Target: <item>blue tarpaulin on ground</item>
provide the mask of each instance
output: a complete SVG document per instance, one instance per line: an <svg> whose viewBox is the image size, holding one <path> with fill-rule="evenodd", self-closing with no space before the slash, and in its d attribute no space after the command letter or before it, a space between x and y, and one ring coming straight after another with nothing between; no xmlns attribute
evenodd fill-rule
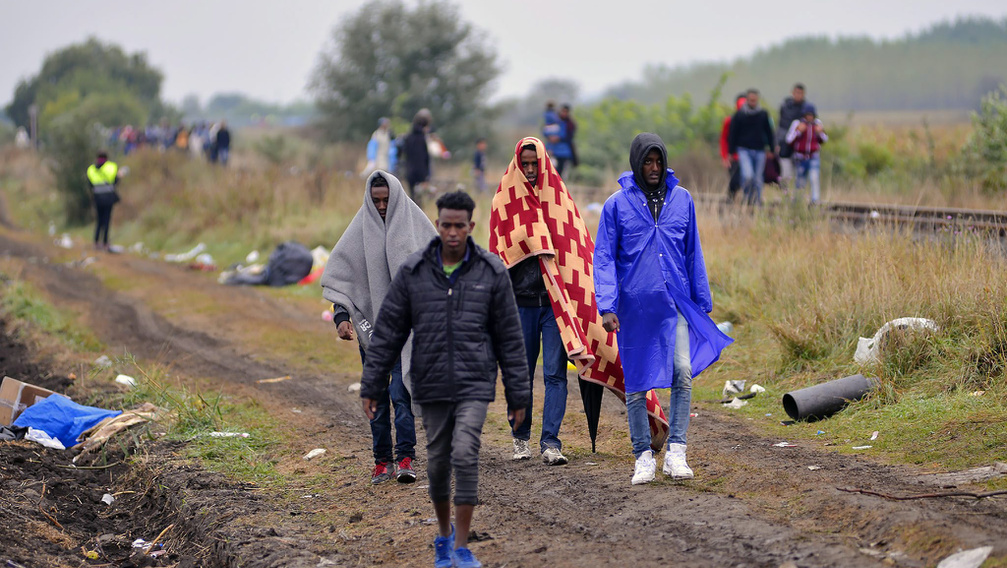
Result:
<svg viewBox="0 0 1007 568"><path fill-rule="evenodd" d="M52 437L58 439L65 447L69 448L77 443L77 437L82 433L107 417L120 415L123 411L117 410L109 410L77 404L66 397L58 394L53 394L25 409L14 422L13 426L28 427L44 431Z"/></svg>

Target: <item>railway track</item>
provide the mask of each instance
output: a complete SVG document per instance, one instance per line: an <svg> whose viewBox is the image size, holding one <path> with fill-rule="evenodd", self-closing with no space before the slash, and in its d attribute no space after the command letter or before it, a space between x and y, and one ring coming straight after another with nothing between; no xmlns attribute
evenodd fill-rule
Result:
<svg viewBox="0 0 1007 568"><path fill-rule="evenodd" d="M919 230L941 231L946 230L985 232L996 234L1002 237L1007 236L1007 210L1001 211L940 207L931 207L890 204L875 204L840 201L821 202L821 209L832 219L859 225L875 224L882 225L910 225ZM602 202L611 194L611 190L607 189L580 187L568 187L582 207L591 202ZM692 194L697 203L714 204L720 203L725 207L730 206L725 202L723 194L696 192ZM765 206L770 209L781 206L781 202L772 202ZM730 207L743 207L739 202Z"/></svg>

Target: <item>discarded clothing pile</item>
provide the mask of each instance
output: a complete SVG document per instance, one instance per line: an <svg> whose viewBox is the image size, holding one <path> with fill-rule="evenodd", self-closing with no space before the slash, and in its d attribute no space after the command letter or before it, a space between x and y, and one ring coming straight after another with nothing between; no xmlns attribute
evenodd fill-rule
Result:
<svg viewBox="0 0 1007 568"><path fill-rule="evenodd" d="M75 445L79 436L94 425L111 416L117 416L123 412L90 407L81 405L60 394L53 394L26 408L14 421L13 426L20 427L26 427L44 432L51 438L60 442L64 448L70 447Z"/></svg>
<svg viewBox="0 0 1007 568"><path fill-rule="evenodd" d="M297 283L304 278L311 272L314 261L311 251L301 244L294 241L289 241L280 244L270 256L267 264L264 269L253 266L247 267L240 267L222 274L220 281L228 285L257 285L284 286Z"/></svg>

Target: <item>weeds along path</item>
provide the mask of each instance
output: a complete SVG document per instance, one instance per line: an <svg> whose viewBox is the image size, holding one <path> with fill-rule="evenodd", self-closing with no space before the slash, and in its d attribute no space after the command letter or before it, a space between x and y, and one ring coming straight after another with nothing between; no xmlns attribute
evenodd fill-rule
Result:
<svg viewBox="0 0 1007 568"><path fill-rule="evenodd" d="M622 566L661 560L689 566L821 566L928 566L958 548L994 544L994 557L1007 558L1007 507L1004 500L939 500L894 502L837 491L836 487L856 487L901 494L934 491L913 468L887 465L814 447L777 448L743 421L697 401L701 416L690 427L690 456L698 479L678 485L662 480L648 486L632 487L628 441L595 455L584 449L586 436L567 433L571 465L552 469L536 461L512 463L501 401L493 404L484 439L474 550L487 566ZM0 252L24 260L25 278L47 293L54 304L81 312L87 325L113 350L126 350L143 360L170 363L175 376L263 404L288 438L273 457L288 482L233 523L248 524L247 542L230 542L236 551L263 538L276 538L310 556L290 565L309 565L323 558L340 565L429 565L433 532L421 449L416 485L369 485L370 435L356 397L345 388L358 377L347 371L356 361L356 343L336 343L330 325L319 320L319 302L278 299L265 290L223 287L205 275L129 255L99 257L97 271L41 260L67 253L33 242L25 235L0 230ZM571 384L565 430L577 431L579 398L575 380ZM618 426L624 419L618 403L607 398L602 419ZM300 457L314 446L329 449L325 457L305 463ZM290 374L296 378L265 385L255 380ZM244 566L270 566L248 557ZM541 401L541 380L536 380L536 400Z"/></svg>

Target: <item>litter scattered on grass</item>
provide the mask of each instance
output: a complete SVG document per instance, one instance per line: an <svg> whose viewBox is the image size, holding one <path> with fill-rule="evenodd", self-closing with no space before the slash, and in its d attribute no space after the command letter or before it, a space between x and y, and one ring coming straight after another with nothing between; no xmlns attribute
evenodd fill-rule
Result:
<svg viewBox="0 0 1007 568"><path fill-rule="evenodd" d="M136 386L136 380L132 377L124 374L120 374L115 377L115 382L121 384L131 387L131 388Z"/></svg>
<svg viewBox="0 0 1007 568"><path fill-rule="evenodd" d="M351 384L348 387L348 392L359 392L361 388L361 384L358 382Z"/></svg>
<svg viewBox="0 0 1007 568"><path fill-rule="evenodd" d="M192 260L202 253L208 247L203 243L199 243L190 250L184 253L172 254L164 254L164 260L170 262L186 262Z"/></svg>
<svg viewBox="0 0 1007 568"><path fill-rule="evenodd" d="M724 407L734 409L739 409L744 406L747 405L747 401L739 398L734 398L729 402L723 404Z"/></svg>
<svg viewBox="0 0 1007 568"><path fill-rule="evenodd" d="M729 321L724 321L716 324L719 330L726 335L728 335L733 332L733 324Z"/></svg>
<svg viewBox="0 0 1007 568"><path fill-rule="evenodd" d="M111 367L112 363L111 359L107 355L103 355L94 360L94 364L98 366L105 367Z"/></svg>
<svg viewBox="0 0 1007 568"><path fill-rule="evenodd" d="M860 446L854 446L850 449L857 450L861 450L870 449L874 446L870 445L864 445Z"/></svg>
<svg viewBox="0 0 1007 568"><path fill-rule="evenodd" d="M760 385L757 384L753 384L750 388L750 392L756 394L762 393L766 391L766 389Z"/></svg>
<svg viewBox="0 0 1007 568"><path fill-rule="evenodd" d="M699 414L697 413L690 413L690 418L695 418L699 416Z"/></svg>
<svg viewBox="0 0 1007 568"><path fill-rule="evenodd" d="M878 380L857 374L796 390L785 393L782 398L783 409L793 420L818 419L824 419L839 411L851 402L860 400L878 385Z"/></svg>
<svg viewBox="0 0 1007 568"><path fill-rule="evenodd" d="M105 503L107 505L111 505L114 501L115 500L114 496L108 493L106 493L101 497L101 502Z"/></svg>
<svg viewBox="0 0 1007 568"><path fill-rule="evenodd" d="M236 437L247 438L251 435L249 433L241 432L225 432L215 431L208 434L211 437L219 438Z"/></svg>
<svg viewBox="0 0 1007 568"><path fill-rule="evenodd" d="M798 447L796 446L798 445L787 442L780 442L776 444L773 444L773 447L787 448L788 447Z"/></svg>
<svg viewBox="0 0 1007 568"><path fill-rule="evenodd" d="M289 380L292 378L289 374L285 376L280 377L265 379L260 379L255 382L261 384L266 384L277 383Z"/></svg>
<svg viewBox="0 0 1007 568"><path fill-rule="evenodd" d="M31 441L33 441L48 448L60 450L66 450L65 446L57 439L51 436L47 433L45 431L29 427L24 439Z"/></svg>
<svg viewBox="0 0 1007 568"><path fill-rule="evenodd" d="M55 244L61 248L68 249L73 248L73 241L69 234L65 233L61 235L61 237L55 240Z"/></svg>
<svg viewBox="0 0 1007 568"><path fill-rule="evenodd" d="M822 469L821 466L813 465L809 466L807 466L810 471L816 471Z"/></svg>
<svg viewBox="0 0 1007 568"><path fill-rule="evenodd" d="M722 397L726 398L744 392L746 380L727 380L722 390Z"/></svg>
<svg viewBox="0 0 1007 568"><path fill-rule="evenodd" d="M937 568L978 568L982 565L993 550L993 546L985 546L978 548L958 552L942 560L937 566Z"/></svg>
<svg viewBox="0 0 1007 568"><path fill-rule="evenodd" d="M308 452L303 458L305 460L310 460L327 452L322 448L317 448Z"/></svg>
<svg viewBox="0 0 1007 568"><path fill-rule="evenodd" d="M780 422L780 424L784 426L790 426L796 423L795 422L794 420L785 420Z"/></svg>
<svg viewBox="0 0 1007 568"><path fill-rule="evenodd" d="M985 395L986 391L982 390L978 390L971 393L970 392L971 396L976 396L976 397Z"/></svg>
<svg viewBox="0 0 1007 568"><path fill-rule="evenodd" d="M75 464L80 463L97 450L103 447L108 440L114 435L135 425L146 423L154 419L159 410L153 403L146 402L133 409L125 411L116 416L109 416L82 433L78 437L79 443L71 448L80 451L71 461Z"/></svg>
<svg viewBox="0 0 1007 568"><path fill-rule="evenodd" d="M871 436L870 439L872 441L877 439L879 435L879 431L874 431Z"/></svg>
<svg viewBox="0 0 1007 568"><path fill-rule="evenodd" d="M859 338L853 360L860 365L865 365L878 362L880 358L880 346L885 336L893 330L909 332L926 331L938 332L939 328L933 320L915 317L905 317L889 321L880 328L872 338Z"/></svg>

